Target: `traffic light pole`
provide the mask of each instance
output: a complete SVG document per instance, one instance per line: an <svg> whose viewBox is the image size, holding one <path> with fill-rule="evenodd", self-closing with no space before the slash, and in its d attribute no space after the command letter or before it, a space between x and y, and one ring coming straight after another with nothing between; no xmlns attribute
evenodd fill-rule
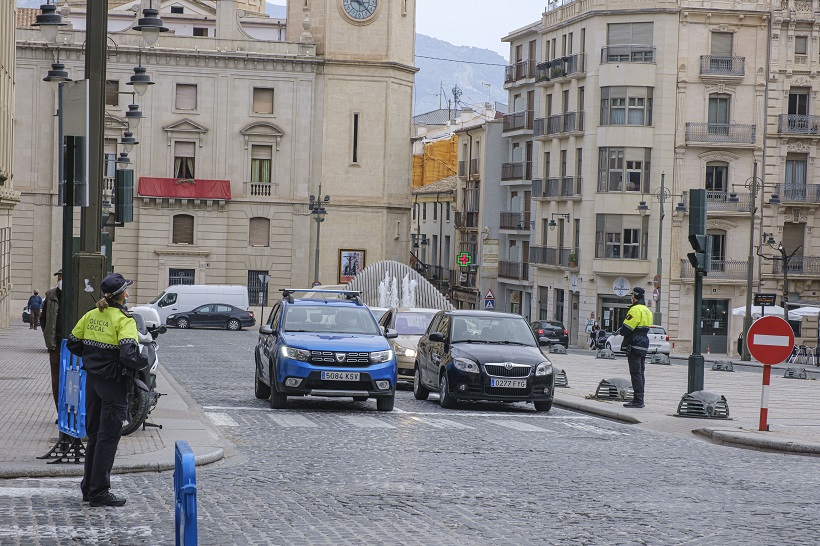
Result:
<svg viewBox="0 0 820 546"><path fill-rule="evenodd" d="M706 205L706 189L694 189L690 191L691 204L690 209L689 240L694 252L686 255L694 269L694 305L692 338L693 342L691 355L688 360L688 380L687 393L703 390L704 382L704 358L701 353L702 317L702 298L703 278L711 268L711 237L706 234L706 222L707 218Z"/></svg>
<svg viewBox="0 0 820 546"><path fill-rule="evenodd" d="M702 300L703 272L695 271L694 298L693 341L693 349L688 360L688 380L687 393L703 390L704 386L704 358L701 352L702 347L701 342Z"/></svg>

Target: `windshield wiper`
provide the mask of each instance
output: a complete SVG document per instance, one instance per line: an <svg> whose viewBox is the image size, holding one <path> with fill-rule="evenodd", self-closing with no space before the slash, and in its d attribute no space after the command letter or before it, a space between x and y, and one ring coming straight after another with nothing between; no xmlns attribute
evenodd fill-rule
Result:
<svg viewBox="0 0 820 546"><path fill-rule="evenodd" d="M468 343L487 344L492 343L492 342L484 340L464 339L462 340L457 340L450 342L453 343Z"/></svg>
<svg viewBox="0 0 820 546"><path fill-rule="evenodd" d="M533 346L522 342L512 341L508 341L504 340L506 341L499 341L489 342L492 343L503 344L514 345L529 346Z"/></svg>

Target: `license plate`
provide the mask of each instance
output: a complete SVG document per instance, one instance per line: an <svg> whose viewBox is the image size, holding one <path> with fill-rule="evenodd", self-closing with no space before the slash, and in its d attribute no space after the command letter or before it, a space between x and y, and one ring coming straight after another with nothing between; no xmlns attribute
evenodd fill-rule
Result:
<svg viewBox="0 0 820 546"><path fill-rule="evenodd" d="M491 378L491 387L514 388L527 388L527 381L523 380L501 379Z"/></svg>
<svg viewBox="0 0 820 546"><path fill-rule="evenodd" d="M342 381L359 381L360 377L360 373L356 372L344 372L326 371L322 371L321 374L321 380Z"/></svg>

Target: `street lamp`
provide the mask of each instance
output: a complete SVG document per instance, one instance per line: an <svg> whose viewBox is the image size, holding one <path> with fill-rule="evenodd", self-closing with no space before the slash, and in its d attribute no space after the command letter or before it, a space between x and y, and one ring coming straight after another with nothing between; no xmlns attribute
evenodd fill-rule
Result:
<svg viewBox="0 0 820 546"><path fill-rule="evenodd" d="M164 27L162 19L158 17L159 11L153 8L151 1L150 7L143 9L143 17L138 20L138 25L134 26L133 29L142 32L143 38L148 46L154 45L157 41L160 33L169 31L168 27Z"/></svg>
<svg viewBox="0 0 820 546"><path fill-rule="evenodd" d="M65 69L65 65L59 62L59 54L57 60L51 65L52 69L48 71L47 76L42 80L51 84L55 91L57 90L61 82L68 82L72 81L69 77L68 73Z"/></svg>
<svg viewBox="0 0 820 546"><path fill-rule="evenodd" d="M788 275L790 262L801 249L802 245L798 245L791 253L788 253L781 242L776 242L772 234L763 233L762 238L767 246L779 253L779 256L767 256L762 253L759 246L756 254L765 260L769 260L782 262L783 285L782 290L782 305L784 309L784 318L788 321L788 311L786 304L788 300L789 288L789 282Z"/></svg>
<svg viewBox="0 0 820 546"><path fill-rule="evenodd" d="M551 231L554 231L557 226L555 219L556 216L561 217L566 221L568 221L570 217L570 213L551 213L551 218L548 224L548 226Z"/></svg>
<svg viewBox="0 0 820 546"><path fill-rule="evenodd" d="M40 8L41 13L36 16L36 22L32 26L38 27L45 38L50 43L56 41L59 28L68 24L63 22L60 14L56 13L57 6L48 0L48 3L41 5Z"/></svg>
<svg viewBox="0 0 820 546"><path fill-rule="evenodd" d="M321 184L320 182L318 196L310 195L309 200L309 209L311 214L316 222L317 227L316 234L316 242L314 266L314 286L319 286L319 280L320 231L321 224L325 219L326 211L325 206L330 202L330 195L321 196Z"/></svg>

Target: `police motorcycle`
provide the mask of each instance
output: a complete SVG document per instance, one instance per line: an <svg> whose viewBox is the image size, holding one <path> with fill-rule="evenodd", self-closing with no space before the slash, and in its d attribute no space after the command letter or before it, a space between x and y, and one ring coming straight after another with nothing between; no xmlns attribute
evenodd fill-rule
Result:
<svg viewBox="0 0 820 546"><path fill-rule="evenodd" d="M137 324L140 349L141 354L145 356L149 364L146 368L136 371L129 370L125 372L128 391L126 421L122 430L122 435L127 435L137 430L142 426L151 426L162 428L162 426L146 422L147 417L155 407L161 394L156 391L156 379L158 362L156 337L168 330L162 324L158 313L155 309L145 306L136 306L130 310Z"/></svg>

